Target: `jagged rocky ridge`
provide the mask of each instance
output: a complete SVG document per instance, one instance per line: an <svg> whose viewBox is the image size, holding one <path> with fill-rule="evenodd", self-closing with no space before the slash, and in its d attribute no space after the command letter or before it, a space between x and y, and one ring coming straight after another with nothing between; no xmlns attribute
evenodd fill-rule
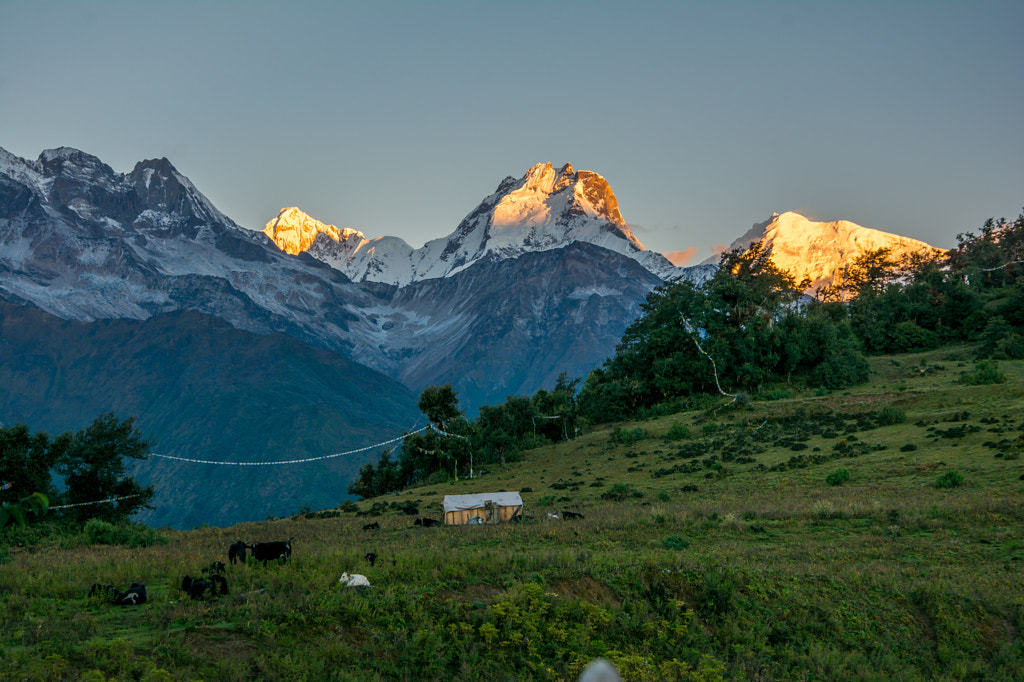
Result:
<svg viewBox="0 0 1024 682"><path fill-rule="evenodd" d="M570 163L556 170L549 162L531 167L522 178L505 177L496 190L464 218L451 235L427 242L421 249L414 249L398 237L380 237L369 241L360 231L324 224L295 207L285 208L263 230L285 252L293 254L305 252L341 271L354 281L375 281L402 286L422 280L451 276L481 261L514 259L526 253L558 249L574 243L589 243L629 257L663 280L679 277L702 280L714 270L708 267L677 268L662 255L647 250L630 230L622 216L615 195L603 177L588 170L575 171Z"/></svg>
<svg viewBox="0 0 1024 682"><path fill-rule="evenodd" d="M535 167L523 181L507 180L469 215L443 247L430 246L443 255L441 275L398 285L372 281L353 282L346 274L304 253L284 254L267 236L241 228L221 213L165 159L140 162L130 173L120 174L85 152L64 148L46 151L34 162L0 151L0 295L11 302L33 306L64 319L86 321L116 318L142 319L177 310L194 310L223 319L236 328L261 334L282 332L319 347L338 351L417 390L430 383L451 381L457 388L468 411L548 386L562 370L579 377L609 355L648 291L662 281L631 258L595 242L605 233L622 243L630 242L605 181L565 168ZM561 193L556 216L528 234L530 248L513 249L526 223L483 216L507 205L517 192L547 197ZM560 230L590 239L567 238L561 248L554 248Z"/></svg>

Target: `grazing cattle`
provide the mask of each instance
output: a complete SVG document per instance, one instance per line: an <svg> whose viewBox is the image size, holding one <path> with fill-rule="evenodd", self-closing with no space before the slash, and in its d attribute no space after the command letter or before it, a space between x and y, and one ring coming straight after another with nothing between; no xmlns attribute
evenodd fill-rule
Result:
<svg viewBox="0 0 1024 682"><path fill-rule="evenodd" d="M233 566L238 560L244 565L246 561L246 553L247 545L242 541L237 541L229 546L228 556L229 560Z"/></svg>
<svg viewBox="0 0 1024 682"><path fill-rule="evenodd" d="M214 574L209 579L197 578L193 578L187 575L182 579L181 590L187 593L194 601L203 598L208 592L210 597L214 597L220 594L225 595L228 593L228 589L226 580L223 576Z"/></svg>
<svg viewBox="0 0 1024 682"><path fill-rule="evenodd" d="M428 518L417 518L413 523L414 526L431 527L435 526L440 525L440 522L436 520Z"/></svg>
<svg viewBox="0 0 1024 682"><path fill-rule="evenodd" d="M377 554L373 552L368 552L370 553L365 554L365 558L369 563L371 567L373 567L377 558Z"/></svg>
<svg viewBox="0 0 1024 682"><path fill-rule="evenodd" d="M579 513L563 510L562 513L562 518L565 520L584 519L584 515Z"/></svg>
<svg viewBox="0 0 1024 682"><path fill-rule="evenodd" d="M262 561L265 567L270 560L280 559L285 563L289 561L292 551L291 543L292 539L288 541L284 541L256 543L250 547L253 558L257 561Z"/></svg>
<svg viewBox="0 0 1024 682"><path fill-rule="evenodd" d="M129 605L139 605L144 603L148 600L145 585L136 582L131 585L128 590L120 594L119 598L115 603L126 606Z"/></svg>
<svg viewBox="0 0 1024 682"><path fill-rule="evenodd" d="M369 588L371 586L366 576L359 574L351 574L344 572L339 580L339 585L346 587L364 587Z"/></svg>
<svg viewBox="0 0 1024 682"><path fill-rule="evenodd" d="M135 581L126 591L122 591L111 585L103 585L95 582L91 587L88 594L89 597L97 596L106 597L112 604L121 605L139 605L147 602L147 595L145 586Z"/></svg>
<svg viewBox="0 0 1024 682"><path fill-rule="evenodd" d="M365 525L361 528L365 531L375 530L379 530L380 526L378 522L374 522Z"/></svg>
<svg viewBox="0 0 1024 682"><path fill-rule="evenodd" d="M409 506L402 509L406 515L411 515L415 516L419 514L418 508L414 506Z"/></svg>
<svg viewBox="0 0 1024 682"><path fill-rule="evenodd" d="M226 570L225 564L219 561L215 561L208 567L203 568L202 572L206 574L223 575Z"/></svg>

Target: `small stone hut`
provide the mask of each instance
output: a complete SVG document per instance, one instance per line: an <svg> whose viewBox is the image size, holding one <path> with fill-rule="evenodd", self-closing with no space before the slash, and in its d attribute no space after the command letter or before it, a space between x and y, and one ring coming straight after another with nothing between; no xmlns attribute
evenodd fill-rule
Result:
<svg viewBox="0 0 1024 682"><path fill-rule="evenodd" d="M497 492L460 495L446 495L443 502L444 512L444 521L446 525L485 524L495 524L511 521L514 516L521 518L523 511L523 502L519 492Z"/></svg>

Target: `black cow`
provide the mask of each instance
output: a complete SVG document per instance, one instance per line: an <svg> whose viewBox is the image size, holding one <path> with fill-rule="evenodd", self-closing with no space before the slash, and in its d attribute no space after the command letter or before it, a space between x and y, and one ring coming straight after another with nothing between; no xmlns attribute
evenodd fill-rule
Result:
<svg viewBox="0 0 1024 682"><path fill-rule="evenodd" d="M585 519L583 514L582 514L566 510L562 510L562 516L563 520Z"/></svg>
<svg viewBox="0 0 1024 682"><path fill-rule="evenodd" d="M377 554L374 552L370 552L365 554L365 558L369 563L371 567L373 567L377 558Z"/></svg>
<svg viewBox="0 0 1024 682"><path fill-rule="evenodd" d="M226 570L225 564L219 561L215 561L208 567L203 568L202 571L205 574L223 575Z"/></svg>
<svg viewBox="0 0 1024 682"><path fill-rule="evenodd" d="M244 565L246 561L246 553L247 545L242 541L237 541L229 546L228 555L229 560L232 565L239 561Z"/></svg>
<svg viewBox="0 0 1024 682"><path fill-rule="evenodd" d="M107 597L112 604L121 605L137 605L144 604L147 600L146 587L142 584L135 581L126 591L122 591L111 585L103 585L98 583L94 583L89 590L88 596L102 596Z"/></svg>
<svg viewBox="0 0 1024 682"><path fill-rule="evenodd" d="M372 523L366 524L361 528L365 531L376 530L380 530L380 525L376 521Z"/></svg>
<svg viewBox="0 0 1024 682"><path fill-rule="evenodd" d="M435 526L440 525L440 522L436 520L428 518L417 518L413 523L414 526L431 527Z"/></svg>
<svg viewBox="0 0 1024 682"><path fill-rule="evenodd" d="M228 591L226 579L223 576L214 574L207 579L199 578L193 578L187 575L182 580L181 590L187 593L194 601L203 598L208 591L210 597L216 597L218 593L227 595Z"/></svg>
<svg viewBox="0 0 1024 682"><path fill-rule="evenodd" d="M253 558L257 561L262 561L265 567L270 560L280 559L285 563L289 561L292 551L291 543L292 539L288 541L284 541L257 543L250 546Z"/></svg>

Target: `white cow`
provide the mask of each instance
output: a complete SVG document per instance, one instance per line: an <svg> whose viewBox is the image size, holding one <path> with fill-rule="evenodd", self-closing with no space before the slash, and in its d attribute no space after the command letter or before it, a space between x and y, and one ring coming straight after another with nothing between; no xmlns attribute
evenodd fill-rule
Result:
<svg viewBox="0 0 1024 682"><path fill-rule="evenodd" d="M365 575L357 574L350 574L346 572L342 574L338 584L347 587L372 587Z"/></svg>

